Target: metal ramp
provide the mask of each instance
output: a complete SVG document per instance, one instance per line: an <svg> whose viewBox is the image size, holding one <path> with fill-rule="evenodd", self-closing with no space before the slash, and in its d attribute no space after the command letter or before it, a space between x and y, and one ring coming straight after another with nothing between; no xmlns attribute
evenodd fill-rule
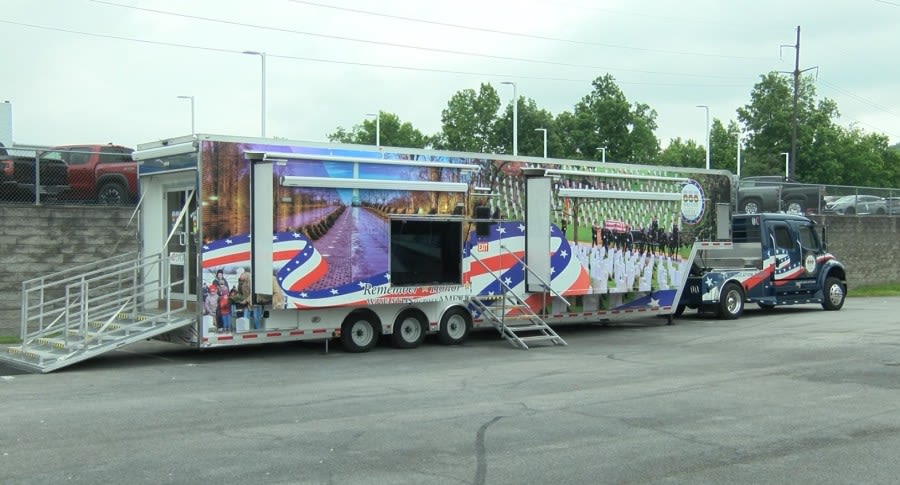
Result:
<svg viewBox="0 0 900 485"><path fill-rule="evenodd" d="M484 264L477 256L473 254L474 259L485 268L499 284L502 290L500 295L488 297L473 297L468 301L487 320L500 332L501 336L514 346L525 350L529 350L529 344L564 345L568 345L527 303L524 297L515 292L503 279ZM543 295L551 294L565 300L559 293L555 292L549 284L538 277L542 284L548 291ZM517 264L521 264L527 272L531 272L530 268L520 259L505 247L500 248L517 260Z"/></svg>
<svg viewBox="0 0 900 485"><path fill-rule="evenodd" d="M5 355L0 353L0 361L26 371L46 373L143 340L195 323L196 319L185 297L172 299L173 289L184 295L184 280L169 282L169 262L161 253L141 258L138 253L130 253L23 282L21 301L21 345L9 347Z"/></svg>

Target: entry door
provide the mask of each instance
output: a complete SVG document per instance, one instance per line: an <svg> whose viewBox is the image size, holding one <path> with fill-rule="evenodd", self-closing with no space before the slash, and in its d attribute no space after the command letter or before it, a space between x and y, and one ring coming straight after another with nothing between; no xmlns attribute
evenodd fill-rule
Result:
<svg viewBox="0 0 900 485"><path fill-rule="evenodd" d="M185 188L168 188L165 192L165 209L164 213L167 241L166 245L169 261L171 283L181 282L173 287L173 298L187 297L188 302L196 300L197 292L198 216L196 199L193 187Z"/></svg>

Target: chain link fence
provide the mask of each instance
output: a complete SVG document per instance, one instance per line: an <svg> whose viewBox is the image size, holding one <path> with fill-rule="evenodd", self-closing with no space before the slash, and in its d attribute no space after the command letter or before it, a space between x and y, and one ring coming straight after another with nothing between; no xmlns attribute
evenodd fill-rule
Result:
<svg viewBox="0 0 900 485"><path fill-rule="evenodd" d="M735 210L742 213L779 212L813 215L835 215L858 216L874 215L883 216L900 215L900 189L822 184L807 184L783 182L780 176L743 177L737 184L735 195Z"/></svg>
<svg viewBox="0 0 900 485"><path fill-rule="evenodd" d="M131 157L132 149L110 144L55 147L28 145L14 145L10 147L0 147L0 204L62 204L133 205L138 199L138 188L137 181L138 165Z"/></svg>

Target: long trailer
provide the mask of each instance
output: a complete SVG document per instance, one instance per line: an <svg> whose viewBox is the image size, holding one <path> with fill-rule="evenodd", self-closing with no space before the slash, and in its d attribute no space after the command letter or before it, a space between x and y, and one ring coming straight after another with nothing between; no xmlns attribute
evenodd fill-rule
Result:
<svg viewBox="0 0 900 485"><path fill-rule="evenodd" d="M732 175L725 171L349 145L194 134L140 145L133 155L140 163L140 256L109 262L92 274L57 275L23 287L22 345L12 350L19 362L45 372L147 337L207 348L303 340L338 340L347 352L369 351L384 334L397 348L417 348L429 333L445 344L462 344L473 329L495 328L516 347L566 344L553 330L555 325L674 317L696 256L712 249L731 249ZM81 292L79 308L68 303L50 311L48 280Z"/></svg>

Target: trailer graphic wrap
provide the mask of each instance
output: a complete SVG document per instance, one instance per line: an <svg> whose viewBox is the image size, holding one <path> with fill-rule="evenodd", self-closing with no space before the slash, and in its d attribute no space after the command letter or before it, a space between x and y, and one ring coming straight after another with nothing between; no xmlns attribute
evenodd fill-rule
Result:
<svg viewBox="0 0 900 485"><path fill-rule="evenodd" d="M220 268L233 286L240 271L251 269L251 234L250 165L245 152L285 153L285 161L273 164L273 275L287 308L312 308L435 301L501 294L504 285L524 294L525 270L516 261L525 255L524 195L522 169L534 165L516 161L396 153L319 147L214 143L204 143L202 163L204 245L202 249L203 278L210 281ZM710 236L714 216L708 205L730 199L730 179L717 173L684 173L671 168L612 164L552 171L554 182L550 202L552 206L551 249L551 287L561 295L621 295L601 305L608 310L671 305L686 274L684 249L691 240ZM491 206L490 236L477 238L470 222L461 230L457 277L409 285L391 274L392 229L391 220L458 217L461 224L481 203ZM479 197L474 187L491 187L492 198ZM541 295L528 300L536 310L545 303Z"/></svg>

